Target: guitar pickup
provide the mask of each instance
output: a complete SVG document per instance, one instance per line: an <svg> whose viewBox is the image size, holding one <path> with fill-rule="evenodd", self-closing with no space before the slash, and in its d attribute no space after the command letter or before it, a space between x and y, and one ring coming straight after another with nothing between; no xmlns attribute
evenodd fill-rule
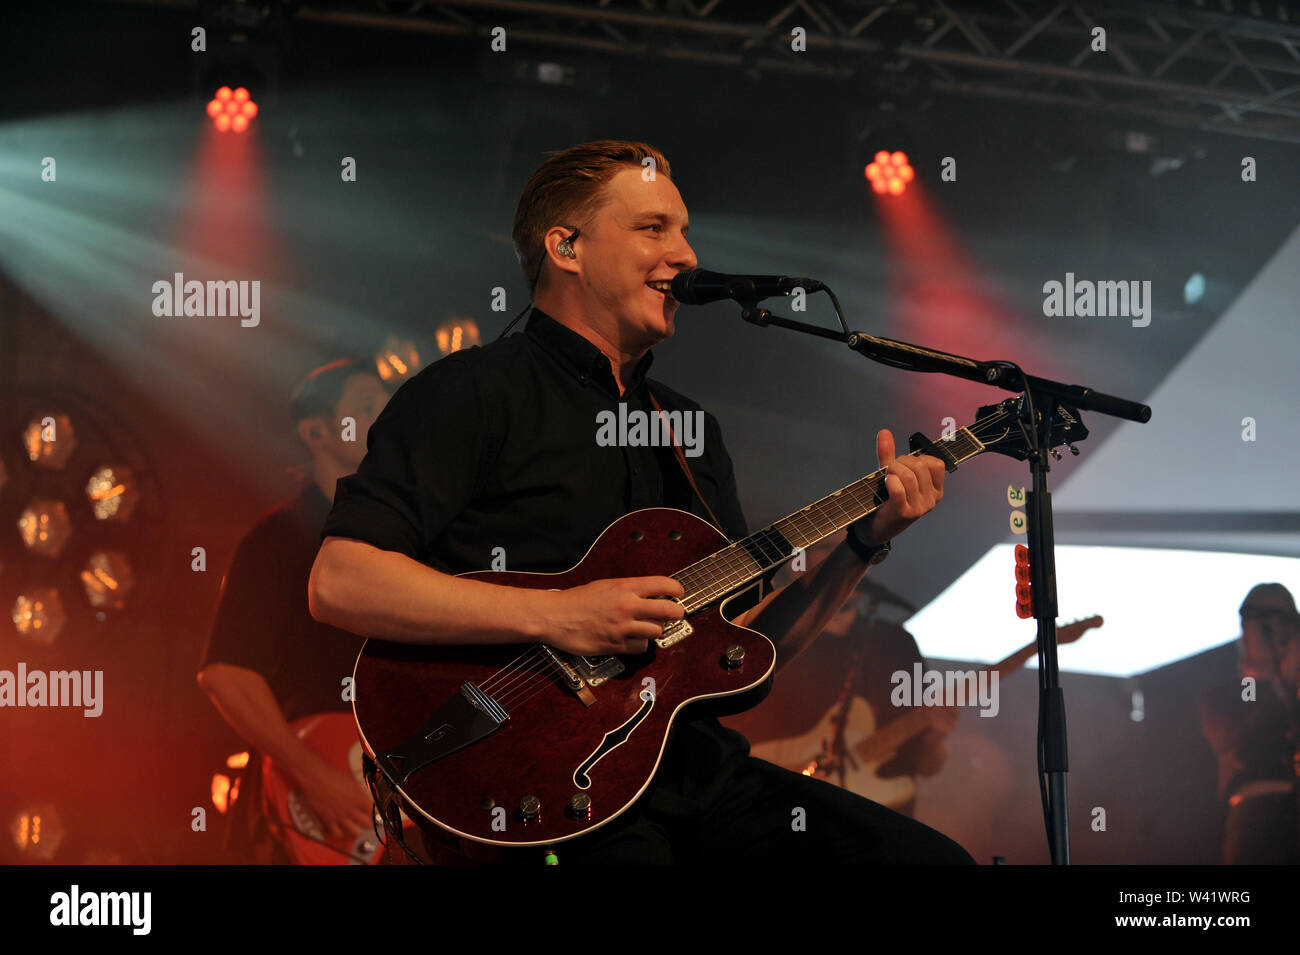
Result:
<svg viewBox="0 0 1300 955"><path fill-rule="evenodd" d="M669 647L694 633L693 628L687 619L683 619L679 621L674 621L664 628L663 635L655 640L658 647L662 649Z"/></svg>
<svg viewBox="0 0 1300 955"><path fill-rule="evenodd" d="M616 656L603 656L599 657L577 656L569 656L574 668L590 687L597 687L604 682L623 673L626 668L621 659Z"/></svg>

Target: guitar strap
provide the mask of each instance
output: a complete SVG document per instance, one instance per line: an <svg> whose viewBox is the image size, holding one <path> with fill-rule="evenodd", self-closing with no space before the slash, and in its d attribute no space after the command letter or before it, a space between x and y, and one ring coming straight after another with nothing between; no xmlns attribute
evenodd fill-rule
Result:
<svg viewBox="0 0 1300 955"><path fill-rule="evenodd" d="M698 488L681 447L672 428L670 421L650 389L647 382L646 388L652 404L668 428L674 453L680 467L688 481L690 486L701 503L715 526L730 543L731 539Z"/></svg>

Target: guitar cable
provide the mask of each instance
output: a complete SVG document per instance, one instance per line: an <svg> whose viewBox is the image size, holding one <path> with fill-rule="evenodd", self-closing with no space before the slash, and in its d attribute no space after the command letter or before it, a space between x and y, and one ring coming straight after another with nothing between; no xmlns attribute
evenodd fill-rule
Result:
<svg viewBox="0 0 1300 955"><path fill-rule="evenodd" d="M365 762L370 763L364 775L373 801L391 838L395 839L408 858L420 865L428 864L411 850L404 840L400 809L391 793L387 799L382 799L377 791L377 776L382 770L366 755ZM372 825L375 829L376 836L387 853L389 844L378 831L372 814ZM386 809L391 809L392 819Z"/></svg>

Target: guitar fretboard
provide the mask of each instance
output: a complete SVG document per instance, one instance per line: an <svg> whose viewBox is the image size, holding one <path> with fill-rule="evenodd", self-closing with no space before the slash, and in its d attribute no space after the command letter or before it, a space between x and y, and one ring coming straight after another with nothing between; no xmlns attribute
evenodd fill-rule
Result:
<svg viewBox="0 0 1300 955"><path fill-rule="evenodd" d="M764 574L790 560L798 549L806 549L875 511L887 498L885 483L887 469L881 468L854 482L693 564L673 575L683 586L685 595L682 601L689 614L746 586ZM935 444L956 465L981 453L986 447L967 427ZM918 451L910 454L916 456L926 452Z"/></svg>

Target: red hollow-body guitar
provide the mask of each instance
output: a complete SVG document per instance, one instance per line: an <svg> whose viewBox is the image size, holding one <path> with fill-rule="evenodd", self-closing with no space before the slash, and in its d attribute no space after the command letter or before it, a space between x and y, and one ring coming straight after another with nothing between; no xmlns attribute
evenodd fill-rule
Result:
<svg viewBox="0 0 1300 955"><path fill-rule="evenodd" d="M673 721L712 704L715 712L738 712L759 702L774 668L777 651L766 635L731 624L723 614L729 601L793 555L876 510L887 497L883 468L734 544L703 519L673 508L650 508L627 514L610 524L576 566L556 574L482 570L459 576L515 587L564 589L607 578L658 575L675 577L684 587L685 619L671 625L639 656L579 657L542 645L423 647L368 639L356 664L354 710L361 739L415 821L482 843L499 846L552 845L593 831L624 813L648 787L659 764ZM1021 398L982 408L977 422L935 443L913 434L912 453L938 456L949 469L988 450L1023 459L1028 453L1019 421ZM1050 447L1088 435L1074 411L1061 406L1050 424Z"/></svg>

